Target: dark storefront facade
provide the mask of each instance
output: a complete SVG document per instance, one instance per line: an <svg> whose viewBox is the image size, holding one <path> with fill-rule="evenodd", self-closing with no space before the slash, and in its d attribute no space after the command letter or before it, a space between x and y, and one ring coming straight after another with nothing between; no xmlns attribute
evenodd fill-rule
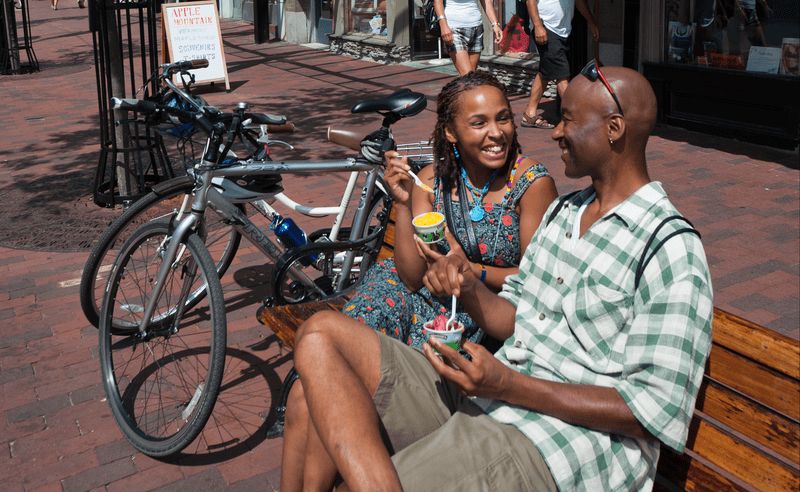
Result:
<svg viewBox="0 0 800 492"><path fill-rule="evenodd" d="M657 57L646 58L642 68L643 74L651 81L659 99L659 117L667 123L706 133L711 133L781 148L797 148L800 123L800 76L798 72L798 52L800 48L800 7L797 0L661 0L654 6L661 9L662 19Z"/></svg>
<svg viewBox="0 0 800 492"><path fill-rule="evenodd" d="M662 122L706 133L713 133L781 148L795 149L800 141L800 76L797 71L800 40L800 7L797 0L587 0L598 21L602 33L597 44L588 33L585 21L576 11L570 43L570 60L574 76L592 56L598 56L605 65L619 65L639 70L651 81L659 100L659 117ZM433 59L447 55L440 53L439 41L425 33L422 20L422 0L255 0L269 2L270 22L277 37L297 44L316 43L330 44L333 51L383 63ZM495 9L508 35L501 45L495 45L490 36L485 36L482 65L495 73L515 91L526 92L538 67L538 56L529 50L528 36L521 27L526 21L525 1L517 0L495 0ZM235 6L248 6L251 0L220 0L220 12L236 11ZM491 32L485 18L485 32Z"/></svg>

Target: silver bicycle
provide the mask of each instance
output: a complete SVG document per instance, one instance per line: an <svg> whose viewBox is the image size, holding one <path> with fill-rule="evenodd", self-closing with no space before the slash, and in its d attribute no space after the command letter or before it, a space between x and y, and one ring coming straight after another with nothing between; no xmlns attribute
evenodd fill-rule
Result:
<svg viewBox="0 0 800 492"><path fill-rule="evenodd" d="M229 159L229 144L245 126L281 123L268 115L247 113L242 103L230 116L208 108L190 111L137 100L113 100L115 108L146 112L166 111L200 126L209 137L202 159L191 175L195 185L190 206L178 219L173 217L147 222L125 241L112 267L100 311L100 359L104 387L113 415L126 438L140 451L155 458L171 456L188 446L204 428L216 400L224 363L226 339L225 307L217 267L205 244L208 232L204 218L211 209L239 234L253 243L265 256L275 260L272 280L275 303L293 303L339 295L357 284L361 276L377 257L388 217L390 203L383 180L382 154L394 146L389 127L400 119L420 113L427 105L424 95L405 90L382 99L365 101L352 108L355 113L376 111L384 116L382 127L361 142L361 154L354 158L320 161L265 161L254 156L243 159ZM272 209L268 202L281 192L281 176L322 172L346 172L365 175L359 201L350 228L334 227L305 236ZM279 244L274 243L214 183L221 177L232 181L260 178L263 194L248 203L261 203L260 212L270 219ZM190 296L202 288L206 295L192 307L186 307Z"/></svg>

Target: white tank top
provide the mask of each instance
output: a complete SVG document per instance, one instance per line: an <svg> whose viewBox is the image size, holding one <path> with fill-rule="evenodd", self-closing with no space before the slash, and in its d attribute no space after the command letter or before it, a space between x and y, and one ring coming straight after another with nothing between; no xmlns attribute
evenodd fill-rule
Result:
<svg viewBox="0 0 800 492"><path fill-rule="evenodd" d="M481 12L478 6L478 0L446 0L445 10L445 14L448 26L452 29L457 28L464 28L475 27L482 24Z"/></svg>

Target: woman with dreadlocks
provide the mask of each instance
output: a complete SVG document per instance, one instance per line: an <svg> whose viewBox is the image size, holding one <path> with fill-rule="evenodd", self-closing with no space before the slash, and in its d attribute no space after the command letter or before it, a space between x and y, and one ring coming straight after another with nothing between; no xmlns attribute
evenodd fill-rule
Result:
<svg viewBox="0 0 800 492"><path fill-rule="evenodd" d="M423 325L440 314L450 315L451 299L434 298L421 281L428 265L418 252L412 218L433 210L447 216L450 244L445 240L436 245L441 254L461 254L471 261L473 275L498 292L506 276L517 272L520 259L549 205L557 196L554 181L540 163L522 155L505 86L484 72L470 72L453 80L443 88L437 99L437 123L432 135L434 165L422 169L418 175L435 193L430 193L414 185L407 160L394 152L387 152L385 177L393 196L396 215L395 257L372 266L358 291L344 308L343 312L377 330L419 348L426 340ZM464 336L478 343L484 335L459 304L456 319L464 325Z"/></svg>

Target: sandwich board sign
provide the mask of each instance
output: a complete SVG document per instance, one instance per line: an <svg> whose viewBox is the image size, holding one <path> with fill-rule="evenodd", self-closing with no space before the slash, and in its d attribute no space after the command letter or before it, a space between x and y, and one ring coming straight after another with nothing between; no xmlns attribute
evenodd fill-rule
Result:
<svg viewBox="0 0 800 492"><path fill-rule="evenodd" d="M193 2L162 4L162 62L166 63L185 60L206 59L209 63L207 68L189 71L195 75L196 83L224 81L226 86L226 90L230 91L230 86L222 43L218 14L215 0Z"/></svg>

